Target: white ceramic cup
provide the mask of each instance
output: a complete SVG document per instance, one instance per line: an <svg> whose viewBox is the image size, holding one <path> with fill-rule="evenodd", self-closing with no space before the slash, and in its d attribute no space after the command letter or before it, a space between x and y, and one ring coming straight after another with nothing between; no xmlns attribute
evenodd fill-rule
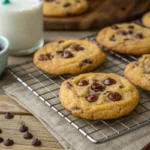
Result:
<svg viewBox="0 0 150 150"><path fill-rule="evenodd" d="M0 37L0 48L1 46L0 55L0 77L1 75L7 66L8 58L8 54L9 42L5 37L1 36Z"/></svg>

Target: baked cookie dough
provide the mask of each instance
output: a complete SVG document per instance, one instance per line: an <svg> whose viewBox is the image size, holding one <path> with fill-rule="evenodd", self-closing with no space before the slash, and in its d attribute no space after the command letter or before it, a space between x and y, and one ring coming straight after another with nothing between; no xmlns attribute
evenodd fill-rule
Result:
<svg viewBox="0 0 150 150"><path fill-rule="evenodd" d="M137 90L129 81L122 77L116 74L94 73L89 73L87 74L83 74L73 78L67 80L63 82L61 86L59 95L61 103L67 110L71 111L73 115L81 117L87 119L95 120L102 119L112 119L127 115L128 114L135 108L138 103L139 99L139 95Z"/></svg>
<svg viewBox="0 0 150 150"><path fill-rule="evenodd" d="M64 41L58 41L47 44L41 48L35 53L33 63L34 61L35 66L47 73L52 74L60 75L65 74L77 74L90 71L92 70L104 62L106 57L101 48L94 43L91 42L87 40L66 40Z"/></svg>
<svg viewBox="0 0 150 150"><path fill-rule="evenodd" d="M129 54L138 55L150 53L150 30L148 29L133 23L124 23L122 24L118 24L107 27L101 30L98 35L97 38L98 43L99 43L110 50L120 53L125 54Z"/></svg>
<svg viewBox="0 0 150 150"><path fill-rule="evenodd" d="M143 15L142 20L142 22L145 26L150 27L150 12L147 12L147 13Z"/></svg>
<svg viewBox="0 0 150 150"><path fill-rule="evenodd" d="M75 15L78 15L84 12L88 9L88 4L87 0L44 0L43 7L43 12L44 16L53 17L63 17Z"/></svg>
<svg viewBox="0 0 150 150"><path fill-rule="evenodd" d="M150 91L150 54L146 54L148 55L143 55L138 61L132 62L126 66L124 73L126 78L135 85L145 90L146 90Z"/></svg>

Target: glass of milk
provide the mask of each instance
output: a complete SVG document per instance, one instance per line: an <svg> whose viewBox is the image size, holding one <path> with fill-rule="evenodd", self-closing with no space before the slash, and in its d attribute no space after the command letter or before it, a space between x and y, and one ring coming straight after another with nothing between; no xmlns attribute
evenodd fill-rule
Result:
<svg viewBox="0 0 150 150"><path fill-rule="evenodd" d="M9 49L9 53L12 55L27 55L34 52L43 45L44 42L43 37L43 24L42 5L42 0L0 0L0 35L4 36L8 39L10 44Z"/></svg>

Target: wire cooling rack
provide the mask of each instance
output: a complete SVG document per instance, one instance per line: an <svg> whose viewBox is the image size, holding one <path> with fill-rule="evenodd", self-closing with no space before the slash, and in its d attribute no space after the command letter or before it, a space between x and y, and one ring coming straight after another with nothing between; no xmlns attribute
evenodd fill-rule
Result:
<svg viewBox="0 0 150 150"><path fill-rule="evenodd" d="M62 82L67 79L71 77L70 75L58 76L46 74L35 67L32 62L26 62L26 63L8 67L8 71L21 83L26 87L40 99L38 100L42 100L44 104L48 105L51 108L63 118L66 120L87 138L94 143L102 143L132 131L150 123L150 93L145 91L139 90L141 98L139 103L135 110L129 115L118 119L110 120L102 120L94 121L82 119L74 116L68 111L62 107L58 95L59 89ZM105 52L107 56L107 59L105 63L93 71L95 72L116 73L123 76L123 72L125 67L130 61L136 60L138 58L130 55L126 56L115 53L116 52L108 51L106 48L102 47ZM95 36L91 36L84 38L96 43Z"/></svg>

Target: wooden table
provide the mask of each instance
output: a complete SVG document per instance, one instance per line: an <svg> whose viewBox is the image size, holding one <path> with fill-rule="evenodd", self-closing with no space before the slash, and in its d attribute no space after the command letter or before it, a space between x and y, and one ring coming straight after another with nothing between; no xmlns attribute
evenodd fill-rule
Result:
<svg viewBox="0 0 150 150"><path fill-rule="evenodd" d="M11 99L9 97L5 95L3 90L2 87L10 84L16 82L16 80L6 71L2 76L0 79L0 127L3 131L3 132L0 136L0 137L13 139L15 143L11 148L11 150L63 150L63 148L57 140L49 133L35 117L26 110L24 109ZM44 32L44 39L47 41L57 40L71 38L78 38L87 36L96 33L96 31L86 32L87 31L81 32L75 32L59 31L61 32L54 31ZM39 138L42 142L42 147L39 147L41 148L31 146L32 140L27 140L23 139L23 134L18 131L19 126L24 123L29 127L29 131L31 131L35 137ZM28 60L32 60L32 56L22 57L11 57L13 56L9 57L8 65L17 64L24 62ZM10 120L6 120L3 115L7 112L11 112L15 114L15 115L14 119ZM10 147L7 147L2 144L0 144L0 150L10 150Z"/></svg>

